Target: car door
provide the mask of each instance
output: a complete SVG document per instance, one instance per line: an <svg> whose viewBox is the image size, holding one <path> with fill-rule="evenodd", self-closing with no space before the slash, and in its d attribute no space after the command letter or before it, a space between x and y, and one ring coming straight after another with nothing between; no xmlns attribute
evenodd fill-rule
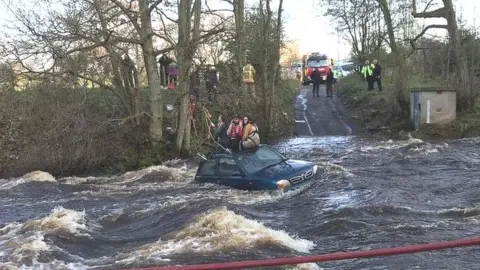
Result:
<svg viewBox="0 0 480 270"><path fill-rule="evenodd" d="M221 184L237 188L242 188L240 189L248 188L248 182L244 181L245 175L240 170L237 164L235 159L232 157L221 157L218 161L218 169L217 173L219 180Z"/></svg>

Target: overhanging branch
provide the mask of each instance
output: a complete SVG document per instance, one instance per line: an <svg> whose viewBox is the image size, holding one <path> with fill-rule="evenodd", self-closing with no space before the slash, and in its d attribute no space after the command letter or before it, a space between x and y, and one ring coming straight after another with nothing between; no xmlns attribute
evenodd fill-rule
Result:
<svg viewBox="0 0 480 270"><path fill-rule="evenodd" d="M193 39L189 42L195 43L198 43L214 35L224 32L225 30L224 28L220 28L220 29L211 30L206 33L199 36L198 39ZM164 49L158 50L155 53L156 56L169 52L175 49L176 47L177 46L172 46Z"/></svg>
<svg viewBox="0 0 480 270"><path fill-rule="evenodd" d="M157 0L149 7L148 12L150 13L159 5L164 1L162 0Z"/></svg>
<svg viewBox="0 0 480 270"><path fill-rule="evenodd" d="M406 41L409 41L412 48L412 49L407 55L405 58L407 58L411 56L414 52L414 51L418 49L415 44L417 40L421 38L429 29L448 29L448 25L443 25L434 24L426 26L417 36L416 36L412 39Z"/></svg>
<svg viewBox="0 0 480 270"><path fill-rule="evenodd" d="M137 14L133 14L129 8L132 8L130 7L128 8L123 5L119 0L111 0L111 2L117 6L128 18L133 25L134 27L137 31L139 34L141 28L138 22L137 18L138 18Z"/></svg>
<svg viewBox="0 0 480 270"><path fill-rule="evenodd" d="M414 18L446 18L448 14L448 11L446 7L442 7L432 11L417 12L416 4L416 0L413 0L412 3L412 13L411 13ZM429 1L426 8L430 5L430 2Z"/></svg>

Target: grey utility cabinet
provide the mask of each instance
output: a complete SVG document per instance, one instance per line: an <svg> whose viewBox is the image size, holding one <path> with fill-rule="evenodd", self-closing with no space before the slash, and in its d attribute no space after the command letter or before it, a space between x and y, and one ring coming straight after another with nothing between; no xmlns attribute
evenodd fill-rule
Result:
<svg viewBox="0 0 480 270"><path fill-rule="evenodd" d="M433 88L415 88L410 90L410 114L412 122L417 130L424 124L448 124L456 119L456 90Z"/></svg>

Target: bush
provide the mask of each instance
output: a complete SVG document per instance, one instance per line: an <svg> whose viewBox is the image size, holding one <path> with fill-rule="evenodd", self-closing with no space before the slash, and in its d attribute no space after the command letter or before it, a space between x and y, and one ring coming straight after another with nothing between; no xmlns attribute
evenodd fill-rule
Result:
<svg viewBox="0 0 480 270"><path fill-rule="evenodd" d="M1 134L0 143L2 150L0 157L0 178L17 176L35 170L44 170L58 176L76 174L83 174L97 172L121 172L157 161L165 156L159 149L153 154L148 154L147 134L145 126L134 127L121 121L124 114L119 100L112 94L100 89L90 89L57 83L41 83L24 91L12 92L0 92L0 130ZM145 163L145 159L153 160Z"/></svg>
<svg viewBox="0 0 480 270"><path fill-rule="evenodd" d="M383 83L383 90L381 93L376 89L372 91L367 91L367 82L363 80L361 76L357 75L350 75L339 79L336 87L338 95L350 111L353 117L364 131L371 132L386 130L390 128L395 130L402 129L409 129L411 125L408 123L409 119L404 117L402 118L404 114L399 114L395 103L396 99L391 90L394 86L388 83ZM405 98L407 101L408 94L404 93Z"/></svg>
<svg viewBox="0 0 480 270"><path fill-rule="evenodd" d="M373 91L367 91L367 86L360 76L356 75L351 75L340 79L336 87L337 93L364 131L371 132L376 132L381 131L391 133L402 131L413 132L413 127L408 116L409 112L402 114L396 114L397 110L392 90L394 86L389 82L388 76L385 81L383 92ZM480 132L480 105L478 104L472 110L457 114L457 120L447 125L424 125L415 136L426 139L437 139L458 138L472 136L477 136ZM410 76L406 87L403 94L407 102L409 102L409 89L421 87L445 87L446 83L440 79L436 80L419 76Z"/></svg>
<svg viewBox="0 0 480 270"><path fill-rule="evenodd" d="M259 128L262 143L270 143L280 138L291 136L294 134L295 123L294 122L294 104L299 82L294 80L280 80L277 85L275 92L274 106L270 131L276 131L269 135L265 133L265 128L266 120L264 116L262 90L258 85L256 86L257 98L255 99L243 94L244 90L237 87L232 87L233 83L225 82L221 82L219 88L220 89L216 99L211 101L200 91L197 107L197 112L195 122L196 132L192 130L192 139L193 151L206 151L210 150L212 141L206 141L208 133L207 126L207 121L201 108L205 107L213 117L211 119L215 124L220 113L224 117L224 121L228 123L235 115L248 116L256 122ZM200 147L204 142L206 147ZM197 137L195 133L199 134Z"/></svg>
<svg viewBox="0 0 480 270"><path fill-rule="evenodd" d="M97 173L120 173L155 164L173 157L168 148L167 142L154 148L148 142L148 121L137 126L124 122L125 114L120 100L112 93L102 89L90 89L63 83L41 83L22 91L0 91L0 146L2 150L0 154L0 178L16 177L34 170L48 171L56 176L96 174ZM265 119L262 116L261 104L245 99L238 99L238 90L225 88L218 96L218 102L210 102L204 98L198 101L196 125L197 132L192 131L194 152L203 150L196 145L202 144L207 138L207 126L201 107L205 106L215 118L221 113L228 117L238 114L249 115L258 122L260 133ZM294 126L293 105L297 83L290 81L280 81L276 90L272 130L278 131L272 137L262 136L262 143L283 137L292 135ZM148 89L142 89L142 109L148 109ZM238 106L231 104L235 100L240 100Z"/></svg>

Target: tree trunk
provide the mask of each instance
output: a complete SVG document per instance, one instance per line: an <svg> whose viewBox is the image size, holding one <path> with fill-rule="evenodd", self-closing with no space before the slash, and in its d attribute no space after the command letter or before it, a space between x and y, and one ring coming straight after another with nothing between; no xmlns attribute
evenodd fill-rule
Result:
<svg viewBox="0 0 480 270"><path fill-rule="evenodd" d="M193 30L192 37L188 45L188 57L185 63L188 63L187 74L186 78L190 78L190 74L191 74L190 70L193 62L193 58L198 47L197 43L199 39L200 35L200 30L201 8L201 0L195 0L193 8L193 14L194 18L193 23ZM190 102L189 95L186 95L187 99L187 120L185 124L185 135L183 141L183 150L190 151L191 147L191 138L192 124L194 120L189 108ZM190 83L187 84L190 85Z"/></svg>
<svg viewBox="0 0 480 270"><path fill-rule="evenodd" d="M179 127L177 132L176 145L177 152L180 153L184 150L189 151L191 147L191 119L189 111L189 106L190 102L189 95L189 85L190 71L194 55L197 48L197 41L200 35L201 0L195 0L193 7L194 18L193 33L191 38L192 27L191 23L192 11L191 13L192 0L180 0L179 6L178 31L178 50L177 54L179 82L177 90L182 97L180 111Z"/></svg>
<svg viewBox="0 0 480 270"><path fill-rule="evenodd" d="M178 83L175 90L180 94L181 98L179 114L179 125L177 130L176 143L176 149L177 153L181 153L183 149L183 144L185 133L188 123L188 104L189 100L188 95L188 87L187 83L188 73L188 55L188 42L190 41L191 13L191 6L192 0L180 0L178 7L178 36L177 53Z"/></svg>
<svg viewBox="0 0 480 270"><path fill-rule="evenodd" d="M236 0L233 4L234 15L235 19L236 39L236 47L237 45L236 52L237 67L238 75L238 82L241 90L243 86L243 70L245 54L244 39L245 39L244 20L245 20L244 15L244 0ZM246 94L248 93L243 93Z"/></svg>
<svg viewBox="0 0 480 270"><path fill-rule="evenodd" d="M468 62L461 44L460 32L458 28L457 20L455 10L453 5L452 0L443 0L444 5L446 9L446 18L448 26L447 30L448 30L450 41L454 54L456 62L457 68L457 73L459 85L458 94L458 99L457 103L460 105L459 108L461 110L469 109L473 105L473 101L472 91L470 83L469 73L468 66Z"/></svg>
<svg viewBox="0 0 480 270"><path fill-rule="evenodd" d="M270 27L272 15L270 4L271 0L260 0L259 4L262 17L263 27L262 31L263 41L263 58L261 62L262 83L263 103L263 112L265 116L265 120L263 129L267 137L270 133L269 117L268 119L269 111L269 103L270 99L269 92L269 57L271 48L269 48L271 44L270 39ZM265 4L265 9L264 6L264 2Z"/></svg>
<svg viewBox="0 0 480 270"><path fill-rule="evenodd" d="M267 132L270 132L273 125L273 112L275 97L275 89L277 81L279 77L279 71L280 63L279 65L280 58L280 54L282 31L282 18L283 4L283 0L280 0L277 13L277 20L275 32L275 37L273 46L274 54L274 58L270 60L272 65L271 72L272 76L271 76L269 88L269 95L267 98L269 99L266 117L268 125ZM269 136L271 134L267 133Z"/></svg>
<svg viewBox="0 0 480 270"><path fill-rule="evenodd" d="M125 108L126 113L127 117L136 115L135 101L130 98L125 94L127 90L124 86L122 82L121 69L121 56L115 51L113 46L109 43L108 43L103 46L109 55L109 59L113 77L112 82L115 87L117 94ZM104 12L99 1L94 1L93 5L97 14L98 15L101 27L104 33L103 37L108 40L108 26L107 21L105 18ZM140 123L134 119L135 124Z"/></svg>
<svg viewBox="0 0 480 270"><path fill-rule="evenodd" d="M406 64L404 59L398 50L393 22L389 5L386 0L377 0L381 8L383 15L385 23L387 27L389 42L393 57L393 76L392 80L395 87L395 91L392 102L396 101L400 112L394 112L394 115L398 115L400 113L402 115L409 112L408 103L406 99L404 91L406 87L406 82L405 77L409 75L406 74Z"/></svg>
<svg viewBox="0 0 480 270"><path fill-rule="evenodd" d="M148 0L139 0L140 18L141 26L140 37L143 42L142 43L143 56L150 92L150 108L151 112L150 125L150 136L153 144L155 145L163 139L163 108L162 91L153 42L153 32L150 13L149 9Z"/></svg>
<svg viewBox="0 0 480 270"><path fill-rule="evenodd" d="M444 6L435 10L417 13L416 8L416 1L413 0L413 8L412 15L416 18L443 18L447 20L447 25L430 25L424 28L421 34L416 37L418 38L424 34L427 29L436 28L443 28L448 30L450 40L450 44L453 51L456 62L458 82L457 97L458 110L469 110L473 104L474 106L474 101L472 93L472 86L470 80L468 66L468 61L465 55L465 50L462 48L455 10L452 0L443 0Z"/></svg>

